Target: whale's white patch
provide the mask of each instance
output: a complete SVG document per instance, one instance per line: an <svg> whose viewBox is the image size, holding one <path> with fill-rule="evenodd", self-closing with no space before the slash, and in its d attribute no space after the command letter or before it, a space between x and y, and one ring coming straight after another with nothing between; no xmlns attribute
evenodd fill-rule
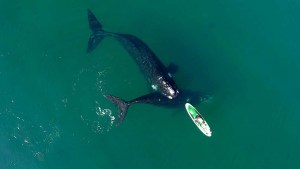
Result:
<svg viewBox="0 0 300 169"><path fill-rule="evenodd" d="M175 91L170 87L168 87L168 89L170 93L170 94L174 95L175 93Z"/></svg>
<svg viewBox="0 0 300 169"><path fill-rule="evenodd" d="M159 86L155 85L151 85L151 87L155 90L157 90L157 87Z"/></svg>

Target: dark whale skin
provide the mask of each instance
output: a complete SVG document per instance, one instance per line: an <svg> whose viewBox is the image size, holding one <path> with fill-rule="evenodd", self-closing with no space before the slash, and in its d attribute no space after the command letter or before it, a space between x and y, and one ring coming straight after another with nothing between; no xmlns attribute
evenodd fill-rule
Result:
<svg viewBox="0 0 300 169"><path fill-rule="evenodd" d="M88 14L89 26L93 33L90 36L88 44L87 52L89 53L93 51L96 47L103 39L105 37L112 37L119 41L126 50L132 57L136 62L140 70L143 74L145 78L154 90L160 93L166 97L170 99L176 98L179 92L176 84L171 75L166 68L150 48L141 40L135 36L127 34L108 32L102 29L102 26L93 13L88 9Z"/></svg>
<svg viewBox="0 0 300 169"><path fill-rule="evenodd" d="M176 102L175 98L179 95L179 91L175 82L172 77L171 73L167 69L150 48L142 40L135 36L127 34L117 33L110 32L103 30L102 25L97 19L95 15L88 9L88 19L90 28L92 31L88 42L87 53L91 53L105 37L111 37L116 39L126 50L132 57L134 59L145 78L154 90L156 92L150 94L139 97L131 102L127 102L117 97L109 95L104 95L107 99L111 101L118 106L119 110L118 114L119 118L118 123L119 125L125 117L129 105L135 103L151 103L156 104L169 103Z"/></svg>

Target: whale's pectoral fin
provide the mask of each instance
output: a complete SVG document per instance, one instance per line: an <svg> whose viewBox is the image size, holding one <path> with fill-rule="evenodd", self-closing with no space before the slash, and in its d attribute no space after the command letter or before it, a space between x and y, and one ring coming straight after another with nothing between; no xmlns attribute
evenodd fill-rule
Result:
<svg viewBox="0 0 300 169"><path fill-rule="evenodd" d="M178 69L178 65L174 64L175 63L170 63L167 68L168 71L171 76L175 74L176 73Z"/></svg>

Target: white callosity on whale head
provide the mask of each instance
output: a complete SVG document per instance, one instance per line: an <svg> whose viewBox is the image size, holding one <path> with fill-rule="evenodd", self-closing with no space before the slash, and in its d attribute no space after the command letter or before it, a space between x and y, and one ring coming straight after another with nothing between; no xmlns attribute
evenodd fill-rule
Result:
<svg viewBox="0 0 300 169"><path fill-rule="evenodd" d="M156 85L151 85L151 87L155 90L157 90L158 86Z"/></svg>
<svg viewBox="0 0 300 169"><path fill-rule="evenodd" d="M175 90L171 87L167 87L168 91L170 94L168 97L170 99L172 99L176 97L179 92L177 89L175 93Z"/></svg>
<svg viewBox="0 0 300 169"><path fill-rule="evenodd" d="M175 93L176 92L172 89L174 88L168 87L168 90L171 95L174 95Z"/></svg>

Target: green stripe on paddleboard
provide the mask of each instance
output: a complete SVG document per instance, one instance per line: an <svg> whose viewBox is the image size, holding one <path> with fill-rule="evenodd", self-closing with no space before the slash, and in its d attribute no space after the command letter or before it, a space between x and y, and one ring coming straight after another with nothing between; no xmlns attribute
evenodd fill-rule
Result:
<svg viewBox="0 0 300 169"><path fill-rule="evenodd" d="M198 114L195 108L191 106L190 107L189 105L188 110L193 117L193 118L197 118L196 117Z"/></svg>

